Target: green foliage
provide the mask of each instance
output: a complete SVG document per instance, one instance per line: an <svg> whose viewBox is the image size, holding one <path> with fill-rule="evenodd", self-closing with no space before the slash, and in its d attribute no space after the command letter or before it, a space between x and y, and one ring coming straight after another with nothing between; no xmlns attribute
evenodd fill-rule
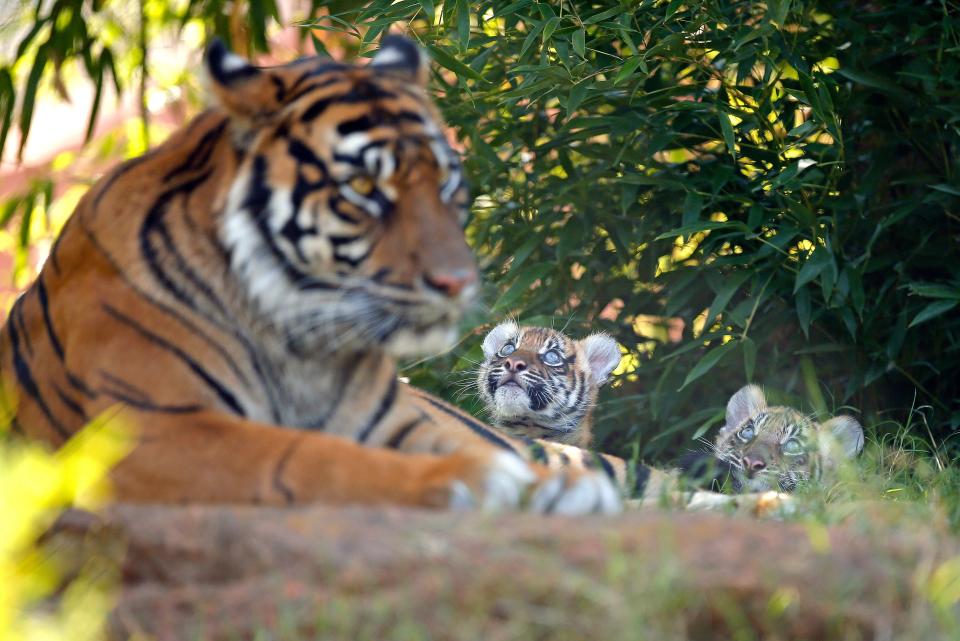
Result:
<svg viewBox="0 0 960 641"><path fill-rule="evenodd" d="M649 455L689 445L689 437L716 422L729 395L750 378L813 410L850 404L866 411L868 426L883 411L903 419L914 404L932 406L930 429L941 440L959 425L960 282L950 258L957 256L959 184L957 162L960 73L957 9L939 2L693 1L471 2L442 4L381 1L317 20L317 25L362 34L364 48L395 21L407 21L441 67L433 79L442 109L463 145L477 201L468 233L487 265L490 309L483 322L513 312L525 323L556 317L572 331L608 330L631 352L636 371L623 373L601 407L600 443L625 453L638 441ZM448 366L464 370L478 354L474 336L456 356L411 369L413 380L449 394ZM680 319L683 337L666 340Z"/></svg>
<svg viewBox="0 0 960 641"><path fill-rule="evenodd" d="M958 238L958 10L948 3L704 0L453 2L316 0L302 30L320 52L333 32L366 55L386 30L402 25L422 41L438 64L432 85L461 144L477 199L468 233L487 270L486 307L472 320L475 327L515 313L522 322L564 325L574 334L601 329L612 333L630 353L601 407L597 434L604 449L653 455L684 448L718 421L726 397L750 379L768 386L774 399L821 411L849 405L865 410L867 428L890 416L904 422L914 406L928 407L929 436L939 443L960 426L958 346L960 283L951 264ZM17 52L0 70L0 140L16 125L29 133L36 92L64 70L81 71L97 88L88 121L93 124L104 81L128 92L150 72L149 42L160 33L197 21L244 52L266 49L268 27L279 19L274 0L239 3L193 0L170 4L144 0L134 8L97 0L60 0L22 7L20 18L0 25ZM473 335L452 355L409 367L412 380L448 396L479 354L479 336ZM30 212L48 197L41 181L3 207L3 221L21 221L21 255L29 238Z"/></svg>

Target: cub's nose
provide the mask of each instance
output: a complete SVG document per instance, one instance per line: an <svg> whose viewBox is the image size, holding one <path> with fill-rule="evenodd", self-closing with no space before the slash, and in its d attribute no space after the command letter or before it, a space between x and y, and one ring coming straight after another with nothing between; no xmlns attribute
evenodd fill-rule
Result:
<svg viewBox="0 0 960 641"><path fill-rule="evenodd" d="M744 456L742 459L744 470L748 475L751 478L757 473L765 469L767 465L762 459L756 458L752 458L748 456Z"/></svg>
<svg viewBox="0 0 960 641"><path fill-rule="evenodd" d="M523 371L527 369L527 366L524 360L516 358L507 358L505 361L505 367L508 372L513 372L518 373Z"/></svg>
<svg viewBox="0 0 960 641"><path fill-rule="evenodd" d="M424 276L424 280L427 286L443 294L448 297L453 298L461 294L466 288L477 280L477 273L475 269L467 269L462 269L428 271Z"/></svg>

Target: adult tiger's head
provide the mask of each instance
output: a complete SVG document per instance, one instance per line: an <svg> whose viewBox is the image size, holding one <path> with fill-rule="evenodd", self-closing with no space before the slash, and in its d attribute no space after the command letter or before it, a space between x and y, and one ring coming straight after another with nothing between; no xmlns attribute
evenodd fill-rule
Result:
<svg viewBox="0 0 960 641"><path fill-rule="evenodd" d="M714 449L716 455L731 466L735 486L738 491L759 492L775 489L791 493L801 482L822 480L825 475L830 475L845 461L858 455L864 446L863 428L855 418L841 415L820 423L790 407L768 406L762 390L754 385L747 385L738 391L727 404L726 422L717 437Z"/></svg>
<svg viewBox="0 0 960 641"><path fill-rule="evenodd" d="M595 334L580 340L573 340L556 330L540 327L521 327L509 320L497 326L485 337L482 345L484 360L478 369L478 386L479 394L497 427L514 436L547 439L585 447L590 445L592 427L590 413L596 401L597 393L621 359L620 349L615 340L605 334Z"/></svg>
<svg viewBox="0 0 960 641"><path fill-rule="evenodd" d="M458 157L445 140L441 119L427 94L428 61L419 47L401 36L389 35L369 65L351 65L314 57L273 68L258 68L226 50L218 40L209 47L206 60L211 86L220 106L230 115L234 138L244 153L221 220L220 233L234 273L264 326L279 330L291 351L306 352L334 345L338 351L381 349L400 357L441 351L453 344L457 323L476 290L477 270L462 231L468 199Z"/></svg>

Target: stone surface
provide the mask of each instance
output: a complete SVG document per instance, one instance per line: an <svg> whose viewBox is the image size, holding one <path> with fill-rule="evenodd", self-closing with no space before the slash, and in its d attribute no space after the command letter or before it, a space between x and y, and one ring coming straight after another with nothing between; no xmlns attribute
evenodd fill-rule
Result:
<svg viewBox="0 0 960 641"><path fill-rule="evenodd" d="M112 621L113 638L200 639L581 639L879 639L950 638L929 602L930 575L959 549L952 537L929 528L918 531L892 528L879 520L831 529L710 514L636 513L613 518L567 519L518 514L498 515L435 513L389 508L342 508L166 507L117 505L100 517L70 512L61 519L49 543L86 559L95 554L118 559L124 584Z"/></svg>

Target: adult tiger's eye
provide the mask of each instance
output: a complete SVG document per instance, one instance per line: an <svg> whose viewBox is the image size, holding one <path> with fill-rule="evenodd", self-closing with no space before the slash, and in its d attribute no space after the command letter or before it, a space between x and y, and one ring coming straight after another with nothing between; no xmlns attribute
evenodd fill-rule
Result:
<svg viewBox="0 0 960 641"><path fill-rule="evenodd" d="M352 178L348 183L351 189L360 195L365 196L369 195L374 189L374 180L368 176L359 175Z"/></svg>
<svg viewBox="0 0 960 641"><path fill-rule="evenodd" d="M803 446L796 438L791 438L782 444L781 448L784 454L794 456L799 455L803 453Z"/></svg>
<svg viewBox="0 0 960 641"><path fill-rule="evenodd" d="M511 343L507 343L501 347L498 353L498 356L505 357L513 353L517 348Z"/></svg>
<svg viewBox="0 0 960 641"><path fill-rule="evenodd" d="M756 433L752 423L749 423L738 432L738 436L742 441L747 442L751 441L755 437Z"/></svg>

